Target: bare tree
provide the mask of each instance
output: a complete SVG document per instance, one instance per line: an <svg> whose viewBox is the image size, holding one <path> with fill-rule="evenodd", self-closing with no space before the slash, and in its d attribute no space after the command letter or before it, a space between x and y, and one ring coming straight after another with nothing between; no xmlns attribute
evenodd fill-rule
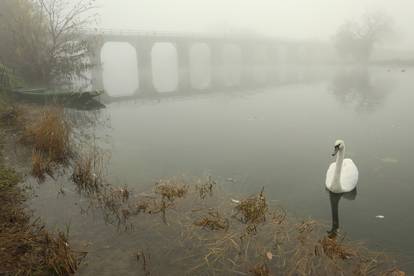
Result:
<svg viewBox="0 0 414 276"><path fill-rule="evenodd" d="M92 25L98 16L93 12L96 8L95 4L95 0L36 0L39 4L41 14L45 15L46 24L49 37L49 43L47 48L46 76L49 81L59 82L71 80L75 77L81 77L83 72L88 69L91 65L87 58L90 45L90 41L86 39L82 36L82 29Z"/></svg>
<svg viewBox="0 0 414 276"><path fill-rule="evenodd" d="M375 46L391 35L393 32L393 22L390 17L383 13L375 12L377 13L369 13L364 15L359 22L353 21L348 21L340 26L334 38L335 45L338 52L342 57L348 58L352 58L354 61L367 62L369 59Z"/></svg>
<svg viewBox="0 0 414 276"><path fill-rule="evenodd" d="M91 65L87 58L91 42L82 35L82 29L93 25L97 17L95 13L95 0L0 0L1 9L0 22L0 61L9 67L15 69L28 83L47 85L66 82L82 75Z"/></svg>

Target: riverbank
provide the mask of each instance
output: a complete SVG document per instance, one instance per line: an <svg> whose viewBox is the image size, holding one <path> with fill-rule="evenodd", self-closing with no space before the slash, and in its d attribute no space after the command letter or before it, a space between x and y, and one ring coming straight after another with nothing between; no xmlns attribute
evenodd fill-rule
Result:
<svg viewBox="0 0 414 276"><path fill-rule="evenodd" d="M28 198L28 193L21 184L25 179L24 171L30 172L30 168L19 168L20 172L8 166L13 166L8 157L4 158L3 152L10 150L7 146L24 147L21 143L24 131L30 129L27 118L29 110L33 121L42 121L39 108L34 106L18 106L2 97L0 108L0 140L2 145L0 155L0 255L0 275L71 275L77 270L82 254L77 253L71 249L68 239L68 233L64 231L51 232L46 229L40 218L33 217L31 211L27 207L25 203ZM26 150L34 152L36 146L34 144Z"/></svg>
<svg viewBox="0 0 414 276"><path fill-rule="evenodd" d="M77 270L79 262L79 256L70 247L68 241L68 233L62 232L52 233L46 230L40 219L35 219L30 216L30 211L25 208L24 203L26 199L26 193L18 184L20 179L13 170L0 166L0 242L1 246L0 251L0 274L5 275L71 275Z"/></svg>

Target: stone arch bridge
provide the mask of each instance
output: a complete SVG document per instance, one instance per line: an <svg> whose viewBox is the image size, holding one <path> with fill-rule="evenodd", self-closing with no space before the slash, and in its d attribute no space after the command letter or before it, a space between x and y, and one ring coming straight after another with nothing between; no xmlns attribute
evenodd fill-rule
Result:
<svg viewBox="0 0 414 276"><path fill-rule="evenodd" d="M91 61L95 66L92 72L92 83L93 89L103 89L103 71L101 57L101 51L106 42L121 42L130 44L136 51L138 70L139 87L136 93L148 95L157 93L153 83L151 52L156 43L170 43L176 48L178 80L177 93L192 90L189 66L190 48L195 44L204 44L208 46L210 54L210 79L208 89L224 89L223 77L220 69L223 65L223 46L228 45L233 45L239 48L241 53L241 67L240 86L249 87L263 85L255 80L250 69L253 66L264 66L268 68L290 65L308 65L320 59L324 54L317 43L302 41L290 41L260 36L238 35L217 35L163 32L129 31L109 30L105 29L97 31L85 31L84 35L93 42L94 47L90 52ZM265 58L259 59L255 58L259 48Z"/></svg>

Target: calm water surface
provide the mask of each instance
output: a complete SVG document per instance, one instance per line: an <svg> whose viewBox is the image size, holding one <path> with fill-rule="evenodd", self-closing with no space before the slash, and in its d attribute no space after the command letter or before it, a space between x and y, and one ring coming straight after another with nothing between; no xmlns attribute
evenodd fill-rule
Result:
<svg viewBox="0 0 414 276"><path fill-rule="evenodd" d="M330 222L331 214L329 196L324 187L326 169L333 160L331 156L334 141L339 138L344 139L347 146L347 155L355 161L360 173L357 195L354 200L341 199L339 205L340 228L348 237L365 241L373 248L405 255L409 260L414 261L414 199L414 172L412 163L414 151L413 105L414 101L414 69L402 72L398 69L374 68L367 71L339 70L327 73L325 78L318 82L287 85L241 92L202 94L191 96L111 103L102 115L108 118L108 127L98 129L98 135L107 137L111 151L109 174L113 181L121 185L125 184L136 190L146 190L156 179L184 174L193 176L210 175L223 182L227 191L245 195L257 193L263 186L269 199L277 200L291 212L301 217L310 217ZM130 255L136 246L129 233L120 233L113 227L106 226L98 217L81 215L77 206L80 199L70 186L65 196L58 196L54 183L46 183L38 188L37 196L32 203L34 209L49 225L59 227L70 222L72 238L78 242L90 241L87 263L81 270L80 274L108 273L133 274L134 261ZM412 262L404 268L414 271ZM376 215L383 215L384 219L377 219ZM225 182L230 177L235 182Z"/></svg>

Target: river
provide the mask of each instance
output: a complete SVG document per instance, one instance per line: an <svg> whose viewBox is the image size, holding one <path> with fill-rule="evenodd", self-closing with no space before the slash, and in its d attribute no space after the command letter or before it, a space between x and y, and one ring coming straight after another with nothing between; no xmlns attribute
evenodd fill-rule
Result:
<svg viewBox="0 0 414 276"><path fill-rule="evenodd" d="M329 195L324 186L326 170L333 160L331 156L335 140L340 138L346 142L346 155L354 160L359 170L359 179L356 196L352 201L342 197L339 203L339 228L350 238L364 241L372 248L402 255L412 261L403 268L414 271L414 222L412 212L414 208L414 171L412 166L414 149L413 106L414 69L374 67L367 69L343 68L328 68L323 76L317 80L290 83L240 91L197 93L189 95L177 95L112 102L99 115L107 119L106 125L97 127L97 135L104 138L111 155L108 170L111 181L138 191L147 190L157 179L179 175L204 176L209 175L221 183L227 192L242 195L257 193L263 186L268 199L275 200L299 217L310 217L330 223L331 211ZM66 195L58 195L59 188L51 180L41 185L35 185L36 196L31 201L31 208L52 227L62 227L70 223L71 236L77 243L90 242L88 260L79 273L86 275L133 274L134 263L131 256L138 234L125 233L107 225L95 214L83 215L78 206L83 200L68 183ZM67 181L63 176L60 181Z"/></svg>

